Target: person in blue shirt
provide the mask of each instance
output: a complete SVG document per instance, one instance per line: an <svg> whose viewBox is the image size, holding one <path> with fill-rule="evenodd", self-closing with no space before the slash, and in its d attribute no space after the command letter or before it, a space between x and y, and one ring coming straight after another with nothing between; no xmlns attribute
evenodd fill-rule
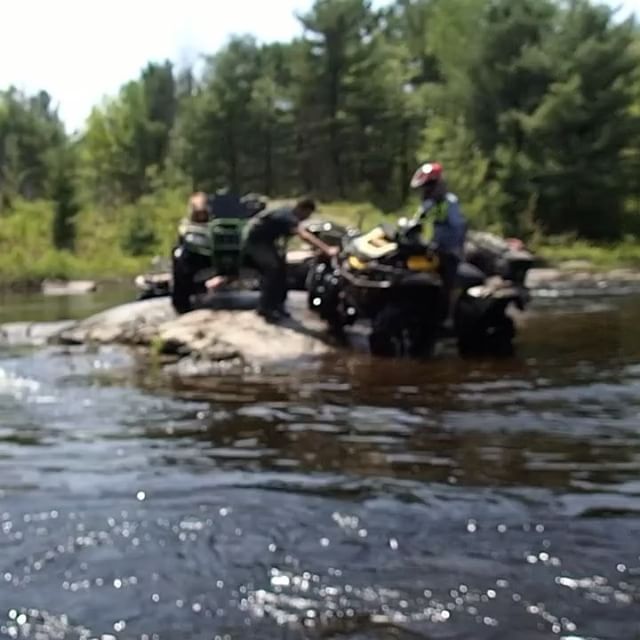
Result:
<svg viewBox="0 0 640 640"><path fill-rule="evenodd" d="M419 190L421 197L420 213L427 219L431 220L433 224L433 238L440 261L440 270L446 302L446 309L443 320L450 323L453 303L453 293L455 286L458 268L463 256L467 230L467 222L460 206L457 196L449 191L444 180L442 164L435 162L421 164L415 172L410 183L411 188Z"/></svg>

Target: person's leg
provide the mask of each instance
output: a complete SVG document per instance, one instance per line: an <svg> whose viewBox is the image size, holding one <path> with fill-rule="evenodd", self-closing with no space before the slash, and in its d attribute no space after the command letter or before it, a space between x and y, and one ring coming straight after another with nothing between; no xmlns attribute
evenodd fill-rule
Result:
<svg viewBox="0 0 640 640"><path fill-rule="evenodd" d="M458 268L460 261L456 255L446 252L441 252L440 257L440 273L443 284L443 305L441 317L441 321L445 324L451 321L453 312L455 287L457 279Z"/></svg>
<svg viewBox="0 0 640 640"><path fill-rule="evenodd" d="M263 244L255 244L247 247L247 252L248 256L260 273L261 279L261 288L259 306L259 312L265 315L272 315L277 310L281 303L281 271L280 258L274 246Z"/></svg>
<svg viewBox="0 0 640 640"><path fill-rule="evenodd" d="M277 275L275 275L277 296L278 304L277 302L278 309L283 315L288 316L290 315L285 306L288 293L287 270L286 256L278 252L278 264Z"/></svg>

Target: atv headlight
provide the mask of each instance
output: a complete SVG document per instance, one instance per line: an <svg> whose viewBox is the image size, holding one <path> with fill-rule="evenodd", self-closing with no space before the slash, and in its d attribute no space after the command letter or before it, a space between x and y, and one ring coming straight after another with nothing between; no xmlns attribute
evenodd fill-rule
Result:
<svg viewBox="0 0 640 640"><path fill-rule="evenodd" d="M483 297L485 293L485 287L481 285L471 287L467 290L467 294L472 297L477 298Z"/></svg>

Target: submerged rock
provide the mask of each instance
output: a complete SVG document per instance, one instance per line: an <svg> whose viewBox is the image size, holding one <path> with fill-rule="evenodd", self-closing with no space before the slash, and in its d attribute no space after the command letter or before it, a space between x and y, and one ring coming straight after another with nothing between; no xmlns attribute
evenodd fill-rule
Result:
<svg viewBox="0 0 640 640"><path fill-rule="evenodd" d="M526 283L530 288L534 297L567 297L617 295L623 295L640 292L640 271L629 269L617 269L604 272L583 270L570 270L562 268L534 268L527 273Z"/></svg>
<svg viewBox="0 0 640 640"><path fill-rule="evenodd" d="M176 315L169 300L164 298L129 303L112 308L75 323L61 331L55 339L59 342L65 344L86 344L90 343L107 344L111 343L124 344L149 344L156 335L158 327L164 323L176 319Z"/></svg>
<svg viewBox="0 0 640 640"><path fill-rule="evenodd" d="M97 285L95 281L79 281L45 280L42 284L42 292L48 296L60 296L83 295L97 290Z"/></svg>

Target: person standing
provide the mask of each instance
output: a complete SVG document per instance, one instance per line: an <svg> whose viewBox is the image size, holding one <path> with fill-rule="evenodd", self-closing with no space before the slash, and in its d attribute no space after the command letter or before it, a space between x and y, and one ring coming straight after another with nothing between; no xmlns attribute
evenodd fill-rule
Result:
<svg viewBox="0 0 640 640"><path fill-rule="evenodd" d="M286 248L288 239L295 235L328 255L336 255L337 249L326 244L305 229L302 223L312 215L316 208L315 202L309 198L302 198L292 207L287 206L274 209L267 209L259 213L249 221L245 234L244 250L247 258L259 270L261 277L261 287L258 313L269 322L276 322L290 316L285 306L287 295Z"/></svg>
<svg viewBox="0 0 640 640"><path fill-rule="evenodd" d="M458 268L463 256L467 230L467 222L456 195L448 190L443 174L443 169L440 163L434 162L422 164L415 172L410 183L411 188L419 190L421 197L420 214L433 222L433 240L436 245L440 264L440 274L442 279L445 302L443 320L446 324L451 321L454 291Z"/></svg>

